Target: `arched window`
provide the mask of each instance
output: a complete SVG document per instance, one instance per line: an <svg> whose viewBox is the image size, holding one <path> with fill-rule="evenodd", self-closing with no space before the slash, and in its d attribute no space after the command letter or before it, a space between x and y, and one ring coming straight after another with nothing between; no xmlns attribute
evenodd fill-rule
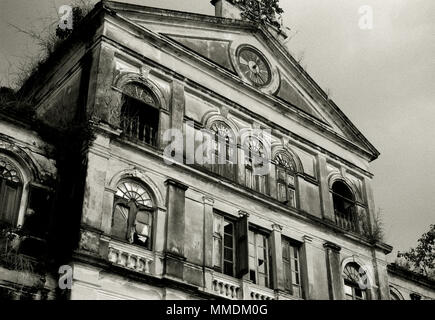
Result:
<svg viewBox="0 0 435 320"><path fill-rule="evenodd" d="M123 88L123 92L120 122L124 135L136 141L139 141L157 147L159 122L159 104L153 93L144 85L137 83L127 83Z"/></svg>
<svg viewBox="0 0 435 320"><path fill-rule="evenodd" d="M403 300L403 298L399 291L396 289L392 287L390 287L390 300Z"/></svg>
<svg viewBox="0 0 435 320"><path fill-rule="evenodd" d="M343 271L344 287L344 291L346 300L367 300L367 289L368 285L367 280L368 282L367 276L365 272L358 264L351 262L346 265Z"/></svg>
<svg viewBox="0 0 435 320"><path fill-rule="evenodd" d="M344 229L354 231L358 231L358 226L356 212L354 196L353 192L350 189L344 182L340 181L336 181L332 186L332 193L336 224L340 227Z"/></svg>
<svg viewBox="0 0 435 320"><path fill-rule="evenodd" d="M228 125L221 121L216 121L209 127L213 134L213 155L214 157L212 161L212 171L229 179L234 180L235 176L236 166L235 166L237 154L236 153L237 150L235 137L231 129Z"/></svg>
<svg viewBox="0 0 435 320"><path fill-rule="evenodd" d="M20 204L22 189L22 179L20 173L18 169L14 164L4 157L0 157L0 221L7 224L14 226L17 224L19 208Z"/></svg>
<svg viewBox="0 0 435 320"><path fill-rule="evenodd" d="M152 198L146 189L140 184L135 181L127 180L118 185L115 196L114 207L114 211L112 223L112 236L121 240L126 240L131 243L137 244L145 247L151 251L152 245L152 238L153 216L154 207Z"/></svg>
<svg viewBox="0 0 435 320"><path fill-rule="evenodd" d="M259 192L266 194L267 190L267 175L261 170L265 163L267 161L263 143L257 138L250 136L244 140L245 164L245 185L249 188L253 189Z"/></svg>
<svg viewBox="0 0 435 320"><path fill-rule="evenodd" d="M292 157L288 153L284 152L280 152L275 155L274 161L276 168L276 178L277 186L278 200L293 207L297 206L296 205L295 188L295 178L294 174L296 171L296 165Z"/></svg>

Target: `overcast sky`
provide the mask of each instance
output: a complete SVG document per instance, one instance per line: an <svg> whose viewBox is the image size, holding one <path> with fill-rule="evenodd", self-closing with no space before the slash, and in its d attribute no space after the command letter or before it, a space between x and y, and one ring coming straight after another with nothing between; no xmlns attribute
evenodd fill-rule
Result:
<svg viewBox="0 0 435 320"><path fill-rule="evenodd" d="M281 5L285 11L284 24L292 29L292 39L286 44L297 59L303 57L301 63L322 88L329 91L332 98L361 131L381 152L380 158L372 163L372 171L375 175L374 192L377 207L382 210L388 243L402 251L416 245L418 237L429 228L429 224L435 223L435 59L435 0L281 0ZM56 15L56 7L73 2L69 0L0 0L0 85L12 84L18 65L28 57L37 54L37 46L25 35L17 32L9 23L38 31ZM213 15L215 9L208 0L130 0L126 2ZM360 18L359 9L363 4L373 7L373 30L361 30L358 23ZM389 260L395 260L392 254Z"/></svg>

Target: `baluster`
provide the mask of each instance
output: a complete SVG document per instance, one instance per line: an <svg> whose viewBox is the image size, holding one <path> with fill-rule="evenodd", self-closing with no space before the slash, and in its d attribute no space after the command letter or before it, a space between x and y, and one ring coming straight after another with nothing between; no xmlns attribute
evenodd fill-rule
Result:
<svg viewBox="0 0 435 320"><path fill-rule="evenodd" d="M140 128L140 120L138 115L136 118L136 129L135 127L136 131L135 129L136 133L135 131L136 136L134 136L138 139L140 139L139 130L140 130L139 126Z"/></svg>
<svg viewBox="0 0 435 320"><path fill-rule="evenodd" d="M143 137L142 141L146 143L147 143L147 125L145 124L143 128Z"/></svg>
<svg viewBox="0 0 435 320"><path fill-rule="evenodd" d="M155 145L153 139L154 141L153 137L154 133L153 131L153 127L151 126L149 126L149 144L154 145Z"/></svg>
<svg viewBox="0 0 435 320"><path fill-rule="evenodd" d="M149 259L145 259L145 273L149 273L150 271L150 261Z"/></svg>

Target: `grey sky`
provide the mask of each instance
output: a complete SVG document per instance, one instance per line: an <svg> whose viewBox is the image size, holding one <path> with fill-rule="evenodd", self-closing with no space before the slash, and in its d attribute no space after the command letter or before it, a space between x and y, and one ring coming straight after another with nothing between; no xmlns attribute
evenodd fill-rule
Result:
<svg viewBox="0 0 435 320"><path fill-rule="evenodd" d="M317 82L331 93L332 98L354 123L381 152L381 157L371 165L375 175L374 190L376 205L382 209L388 243L393 245L396 250L405 250L416 245L416 241L422 233L428 230L428 225L435 222L435 70L435 0L281 0L281 5L285 11L284 22L292 31L293 38L288 42L288 47L296 58L304 57L301 63ZM24 57L34 55L38 48L24 35L16 32L7 22L26 28L32 27L36 30L49 21L43 18L55 17L57 7L73 2L69 0L0 0L0 84L6 85L13 80L16 67ZM152 6L214 15L214 9L208 0L131 0L122 1ZM361 31L358 26L359 15L358 10L361 5L371 5L374 11L374 29Z"/></svg>

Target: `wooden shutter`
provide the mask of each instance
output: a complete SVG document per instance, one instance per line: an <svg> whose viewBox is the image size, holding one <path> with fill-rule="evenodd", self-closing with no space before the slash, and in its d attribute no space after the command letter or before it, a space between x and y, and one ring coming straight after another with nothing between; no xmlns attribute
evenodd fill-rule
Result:
<svg viewBox="0 0 435 320"><path fill-rule="evenodd" d="M127 226L128 219L129 209L128 207L121 203L115 203L115 209L113 217L112 228L112 235L117 238L124 240L126 240Z"/></svg>
<svg viewBox="0 0 435 320"><path fill-rule="evenodd" d="M285 289L291 293L292 293L292 287L293 289L292 282L292 276L290 251L290 247L288 242L283 240L282 245L282 256L283 260L284 278L284 285Z"/></svg>
<svg viewBox="0 0 435 320"><path fill-rule="evenodd" d="M239 260L237 264L237 278L241 278L248 273L249 269L249 265L248 238L249 227L248 220L248 215L244 215L240 217L237 223L237 255Z"/></svg>
<svg viewBox="0 0 435 320"><path fill-rule="evenodd" d="M19 200L19 186L15 183L3 180L0 180L0 188L1 192L0 199L1 203L0 204L0 219L12 225L16 225L18 216Z"/></svg>
<svg viewBox="0 0 435 320"><path fill-rule="evenodd" d="M222 227L223 223L223 217L215 213L214 215L213 224L213 267L218 269L220 273L223 269L222 257L223 245L223 243L222 245L223 237Z"/></svg>

